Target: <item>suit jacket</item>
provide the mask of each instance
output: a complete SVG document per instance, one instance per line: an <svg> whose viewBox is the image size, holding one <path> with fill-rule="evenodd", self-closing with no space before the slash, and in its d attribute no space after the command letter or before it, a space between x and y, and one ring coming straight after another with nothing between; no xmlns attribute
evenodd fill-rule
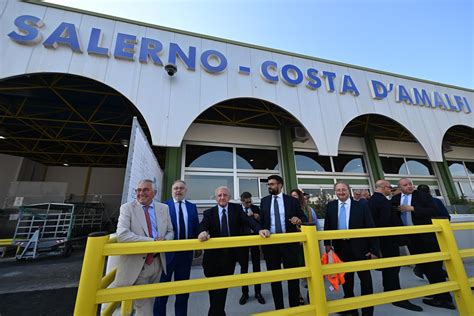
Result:
<svg viewBox="0 0 474 316"><path fill-rule="evenodd" d="M239 204L229 203L227 209L229 232L230 236L241 236L242 226L248 226L252 229L257 232L260 230L260 224L256 222L253 218L246 215ZM220 220L218 210L218 205L204 211L202 220L200 224L199 232L208 231L211 237L221 237ZM236 248L232 248L228 249L212 249L204 251L203 264L205 271L210 267L215 266L216 262L221 262L225 263L230 260L234 261L238 258L233 256L237 253Z"/></svg>
<svg viewBox="0 0 474 316"><path fill-rule="evenodd" d="M283 194L283 199L285 210L285 218L286 232L298 232L298 229L296 225L291 224L289 220L293 217L297 217L303 222L307 222L308 220L306 216L300 206L298 200L288 195ZM273 196L269 195L261 199L261 203L260 206L261 210L260 217L260 221L262 228L270 230L271 224L271 204Z"/></svg>
<svg viewBox="0 0 474 316"><path fill-rule="evenodd" d="M410 213L412 213L412 220L414 225L428 225L432 223L430 218L438 216L438 212L432 197L428 194L421 192L415 189L412 194L411 204L414 208L414 211ZM398 210L398 206L400 206L402 193L400 193L392 197L391 201L393 206L395 210Z"/></svg>
<svg viewBox="0 0 474 316"><path fill-rule="evenodd" d="M255 233L255 231L253 232L251 228L247 225L243 226L242 225L241 234L244 235L251 235ZM253 213L256 214L260 214L260 209L257 205L253 205L253 203L250 208ZM242 204L241 207L243 210ZM260 220L256 221L259 222L260 222ZM245 211L244 212L245 214Z"/></svg>
<svg viewBox="0 0 474 316"><path fill-rule="evenodd" d="M371 212L374 223L376 227L392 227L403 226L400 215L400 212L396 211L392 206L392 202L386 198L386 196L379 192L375 192L372 196L368 201L368 206ZM388 243L391 245L401 245L406 244L405 239L398 236L388 236L380 238L382 247Z"/></svg>
<svg viewBox="0 0 474 316"><path fill-rule="evenodd" d="M197 208L195 204L185 200L185 204L188 216L187 223L186 239L192 239L196 238L198 234L199 224L198 213ZM179 209L177 210L173 199L169 199L164 202L169 208L169 212L174 232L174 240L179 240L178 227L178 217ZM173 252L169 252L165 254L168 265L174 259L175 253ZM193 256L193 251L186 252L189 257L189 260L192 260Z"/></svg>
<svg viewBox="0 0 474 316"><path fill-rule="evenodd" d="M137 200L121 205L117 228L117 237L119 242L127 242L154 241L153 237L149 236L144 210L142 205ZM136 255L129 255L119 256L117 266L117 271L114 286L124 286L133 285L137 279L143 267L146 258L146 254L138 254ZM157 224L158 236L168 240L174 239L173 228L169 214L168 206L162 203L154 202L154 207ZM160 253L160 257L164 272L166 272L166 258L164 253Z"/></svg>
<svg viewBox="0 0 474 316"><path fill-rule="evenodd" d="M349 229L354 229L371 228L375 227L370 211L368 208L367 204L362 204L352 199L351 200L349 223ZM349 240L352 256L356 260L360 260L365 259L365 254L370 252L378 256L379 254L379 244L377 238L356 238ZM338 230L338 200L335 200L328 203L326 211L326 217L324 226L324 230ZM332 243L336 252L344 247L343 240L333 240ZM326 245L331 245L331 240L327 240L323 243Z"/></svg>

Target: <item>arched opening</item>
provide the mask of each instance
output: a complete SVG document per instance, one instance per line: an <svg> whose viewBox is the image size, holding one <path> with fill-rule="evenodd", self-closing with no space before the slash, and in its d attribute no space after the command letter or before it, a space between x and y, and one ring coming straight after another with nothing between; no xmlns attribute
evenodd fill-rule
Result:
<svg viewBox="0 0 474 316"><path fill-rule="evenodd" d="M150 134L144 119L132 103L120 93L106 85L91 79L75 75L56 73L36 73L8 78L1 81L0 94L0 159L3 163L0 187L0 207L7 208L13 205L15 196L6 196L11 182L43 182L43 193L35 198L17 193L24 197L23 204L51 202L101 202L105 208L104 217L116 217L120 205L133 116L137 116L139 121L149 140ZM59 195L53 197L47 192L56 191L47 186L53 183L62 183ZM164 158L161 150L154 148L155 154L162 163Z"/></svg>
<svg viewBox="0 0 474 316"><path fill-rule="evenodd" d="M467 126L456 125L448 129L444 135L442 148L448 167L451 176L453 180L457 195L468 200L474 200L474 129Z"/></svg>

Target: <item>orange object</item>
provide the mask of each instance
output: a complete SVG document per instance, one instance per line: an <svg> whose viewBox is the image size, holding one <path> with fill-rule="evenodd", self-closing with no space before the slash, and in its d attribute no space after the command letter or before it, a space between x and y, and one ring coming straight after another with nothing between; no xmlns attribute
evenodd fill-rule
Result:
<svg viewBox="0 0 474 316"><path fill-rule="evenodd" d="M345 284L344 273L337 273L339 274L325 275L325 277L329 282L330 284L329 288L331 292L334 291L338 292L339 290L339 285ZM332 249L328 252L324 253L321 260L322 264L332 264L341 263L343 262Z"/></svg>

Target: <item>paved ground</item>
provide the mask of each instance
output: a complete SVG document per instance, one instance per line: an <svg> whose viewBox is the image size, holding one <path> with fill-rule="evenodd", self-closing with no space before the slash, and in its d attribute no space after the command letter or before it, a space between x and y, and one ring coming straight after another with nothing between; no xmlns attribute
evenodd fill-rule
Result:
<svg viewBox="0 0 474 316"><path fill-rule="evenodd" d="M82 255L81 251L77 251L69 258L49 258L28 262L17 262L13 259L0 259L0 316L43 315L72 315L82 261ZM239 288L230 289L227 301L227 311L229 316L237 316L272 310L273 306L270 287L267 283L262 286L262 293L267 302L265 305L261 305L252 297L246 305L242 306L237 303L242 292ZM423 307L424 313L415 313L389 305L377 306L375 310L375 315L397 314L397 316L414 315L442 315L451 316L458 315L457 312L434 308L421 303L422 298L418 298L411 301ZM206 315L208 306L208 294L200 292L191 294L189 306L189 315ZM412 274L411 268L405 267L401 270L402 287L412 287L427 284L424 280L419 279ZM372 274L374 281L375 292L381 292L381 273L375 270ZM193 278L202 277L202 269L198 266L193 266L192 273ZM469 277L474 276L474 262L466 264ZM168 305L168 314L173 315L173 308L174 298L170 298ZM343 294L328 294L330 300L339 298ZM303 294L307 291L302 288Z"/></svg>

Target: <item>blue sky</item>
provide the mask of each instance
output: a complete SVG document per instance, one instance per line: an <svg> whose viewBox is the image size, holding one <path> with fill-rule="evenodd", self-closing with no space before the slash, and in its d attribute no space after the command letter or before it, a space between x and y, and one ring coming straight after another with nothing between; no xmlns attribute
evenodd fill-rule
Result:
<svg viewBox="0 0 474 316"><path fill-rule="evenodd" d="M64 5L183 30L311 56L453 85L474 89L474 0L293 0L145 0L64 0L60 1L48 1Z"/></svg>

